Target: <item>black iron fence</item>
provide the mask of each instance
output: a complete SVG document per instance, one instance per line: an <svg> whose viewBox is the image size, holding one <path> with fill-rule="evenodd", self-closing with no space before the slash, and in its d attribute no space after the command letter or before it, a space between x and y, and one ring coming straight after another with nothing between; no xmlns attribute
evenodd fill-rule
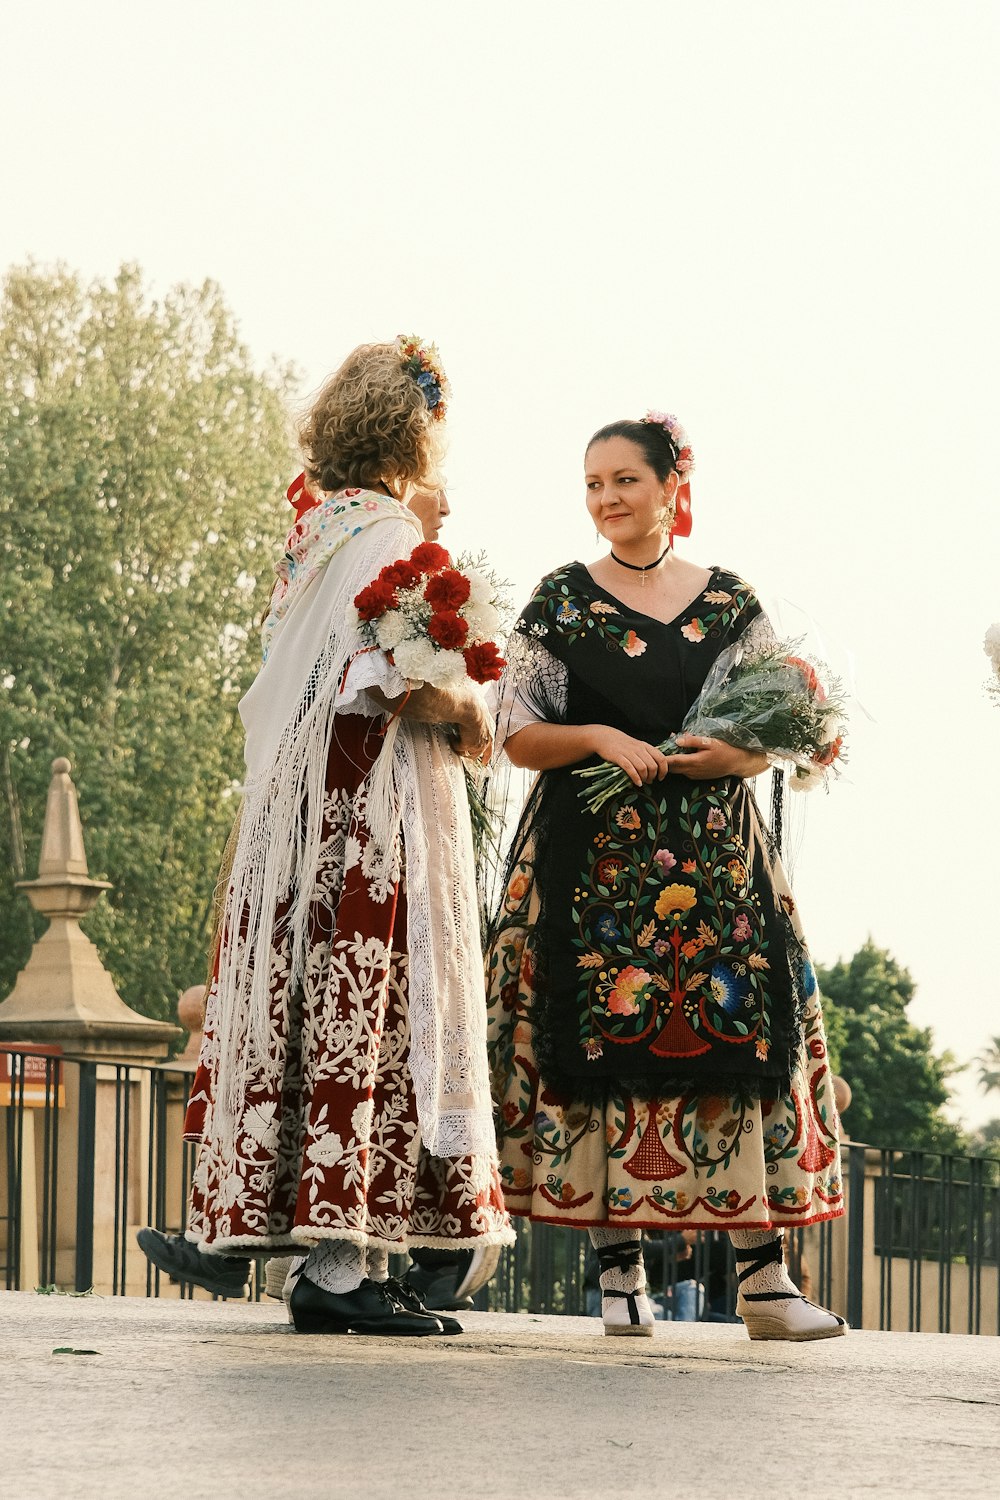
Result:
<svg viewBox="0 0 1000 1500"><path fill-rule="evenodd" d="M72 1290L151 1296L165 1295L169 1287L135 1245L135 1228L144 1222L172 1232L184 1229L195 1148L181 1140L191 1074L183 1068L62 1057L54 1047L0 1050L0 1287ZM853 1327L1000 1334L1000 1161L845 1145L846 1217L787 1235L791 1272L812 1298L844 1314ZM587 1236L577 1230L520 1222L517 1244L503 1253L497 1273L478 1301L486 1308L544 1314L584 1314L600 1307ZM665 1318L733 1319L736 1277L725 1233L667 1234L647 1237L644 1253L652 1295ZM183 1286L171 1294L192 1295Z"/></svg>

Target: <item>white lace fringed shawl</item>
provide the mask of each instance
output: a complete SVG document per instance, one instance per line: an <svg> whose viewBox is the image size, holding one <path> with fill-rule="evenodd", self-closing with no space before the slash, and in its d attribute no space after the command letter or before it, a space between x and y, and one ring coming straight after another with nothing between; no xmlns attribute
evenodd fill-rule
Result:
<svg viewBox="0 0 1000 1500"><path fill-rule="evenodd" d="M246 731L247 778L239 832L226 898L217 978L205 1024L213 1033L216 1064L214 1126L221 1150L233 1141L249 1083L273 1083L282 1069L281 1043L271 1016L272 988L279 979L287 993L304 978L309 914L320 857L326 774L336 711L381 714L363 690L376 684L391 697L405 692L407 685L381 652L366 652L361 637L346 624L352 599L385 565L407 555L422 538L413 514L387 497L367 495L351 509L351 525L341 540L316 545L322 562L301 558L302 589L284 589L282 615L270 633L267 660L239 707ZM377 827L383 866L398 866L400 836L406 857L412 1076L422 1137L432 1155L455 1156L495 1150L485 1044L485 1000L470 824L462 768L441 730L397 719L361 793ZM281 961L274 944L277 907L288 900L291 972L285 977L272 967ZM331 522L344 503L331 497Z"/></svg>

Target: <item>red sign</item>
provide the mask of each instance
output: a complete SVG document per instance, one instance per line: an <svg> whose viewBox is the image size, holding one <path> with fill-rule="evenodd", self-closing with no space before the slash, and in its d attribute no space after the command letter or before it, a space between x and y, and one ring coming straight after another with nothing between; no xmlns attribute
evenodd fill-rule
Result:
<svg viewBox="0 0 1000 1500"><path fill-rule="evenodd" d="M53 1064L48 1059L61 1057L63 1048L53 1045L32 1045L30 1052L7 1044L0 1044L0 1106L22 1104L27 1107L62 1107L66 1104L62 1061Z"/></svg>

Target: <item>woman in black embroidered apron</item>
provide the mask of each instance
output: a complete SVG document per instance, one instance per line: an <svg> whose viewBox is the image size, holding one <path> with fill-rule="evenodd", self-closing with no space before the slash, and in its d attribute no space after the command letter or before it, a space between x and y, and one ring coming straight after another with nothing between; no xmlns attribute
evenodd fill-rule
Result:
<svg viewBox="0 0 1000 1500"><path fill-rule="evenodd" d="M753 591L734 574L676 558L671 533L690 531L690 449L675 419L651 412L645 420L616 422L596 433L586 453L587 505L611 552L589 568L576 561L544 578L517 622L499 695L498 739L515 765L540 771L515 837L503 899L493 921L489 957L490 1043L505 1198L511 1214L588 1229L601 1259L605 1332L652 1333L640 1248L642 1230L724 1227L732 1236L740 1272L738 1309L752 1337L803 1340L842 1334L844 1321L802 1299L782 1264L782 1230L838 1216L843 1208L834 1099L816 985L790 889L745 780L766 768L766 759L713 740L682 736L683 753L667 759L654 747L679 727L717 655L762 615ZM633 786L593 815L585 807L573 769L605 759L627 770Z"/></svg>

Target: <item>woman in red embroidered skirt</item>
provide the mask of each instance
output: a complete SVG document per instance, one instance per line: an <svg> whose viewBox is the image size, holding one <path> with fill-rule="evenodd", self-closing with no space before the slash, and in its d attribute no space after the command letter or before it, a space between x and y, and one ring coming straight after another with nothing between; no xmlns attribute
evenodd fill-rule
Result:
<svg viewBox="0 0 1000 1500"><path fill-rule="evenodd" d="M299 1331L450 1332L386 1275L388 1254L409 1248L474 1249L513 1242L498 1180L485 1047L485 1004L469 819L461 757L488 752L492 726L478 688L438 689L404 680L384 652L363 648L351 602L384 566L412 555L423 533L407 498L434 489L446 384L432 348L402 340L356 349L323 390L301 429L307 472L288 494L297 511L263 630L265 664L240 707L246 731L247 785L228 878L202 1052L186 1120L186 1137L200 1143L188 1235L205 1252L239 1256L309 1251L290 1304Z"/></svg>

